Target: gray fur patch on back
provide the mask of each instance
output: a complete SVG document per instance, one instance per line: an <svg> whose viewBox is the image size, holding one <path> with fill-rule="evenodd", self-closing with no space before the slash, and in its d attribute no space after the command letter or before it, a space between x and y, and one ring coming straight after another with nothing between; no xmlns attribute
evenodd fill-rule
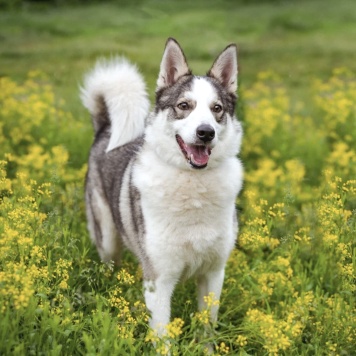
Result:
<svg viewBox="0 0 356 356"><path fill-rule="evenodd" d="M134 141L110 151L106 154L105 150L108 144L110 136L110 131L108 127L101 132L98 132L91 150L89 159L89 163L86 187L89 193L96 187L106 199L110 205L114 220L120 234L124 233L124 229L119 211L116 207L118 205L123 175L131 160L135 158L143 143L143 137L139 138Z"/></svg>
<svg viewBox="0 0 356 356"><path fill-rule="evenodd" d="M110 137L110 130L108 126L97 133L95 140L90 153L88 172L86 181L87 201L87 205L91 207L91 193L95 188L100 194L108 202L116 228L121 238L126 245L135 245L134 251L141 263L145 272L145 278L153 279L155 275L148 257L145 252L145 239L144 241L145 227L141 206L141 198L139 192L132 182L132 168L136 159L137 155L141 150L144 140L143 136L127 144L118 147L106 153L105 150L108 144ZM129 203L127 207L130 211L133 228L133 234L131 231L131 226L126 226L120 213L120 202L122 189L129 189ZM95 227L96 243L99 247L102 244L100 231L97 227L97 217L93 216ZM123 187L123 178L127 169L130 177L129 184ZM130 243L125 243L126 238L130 240ZM90 210L94 215L94 209Z"/></svg>

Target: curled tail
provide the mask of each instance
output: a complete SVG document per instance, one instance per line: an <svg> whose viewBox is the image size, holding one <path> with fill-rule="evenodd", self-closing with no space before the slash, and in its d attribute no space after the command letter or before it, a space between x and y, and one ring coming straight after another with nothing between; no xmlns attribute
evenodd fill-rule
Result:
<svg viewBox="0 0 356 356"><path fill-rule="evenodd" d="M145 119L149 110L149 101L147 95L145 82L135 66L131 64L123 58L114 58L116 59L106 61L102 60L97 63L93 70L86 75L84 81L84 85L81 89L81 98L84 106L88 109L92 116L95 133L101 130L104 126L111 125L111 136L106 152L131 141L143 134L145 125Z"/></svg>

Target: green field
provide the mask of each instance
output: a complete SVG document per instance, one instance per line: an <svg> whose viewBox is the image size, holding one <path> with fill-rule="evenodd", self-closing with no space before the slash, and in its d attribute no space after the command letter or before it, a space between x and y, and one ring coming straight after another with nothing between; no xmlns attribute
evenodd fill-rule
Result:
<svg viewBox="0 0 356 356"><path fill-rule="evenodd" d="M246 171L244 189L237 202L241 229L238 242L227 266L218 324L211 327L204 312L197 313L194 281L179 285L172 302L172 321L167 331L172 355L203 355L212 344L215 355L353 355L356 336L355 302L356 224L356 2L351 0L333 1L178 1L138 0L132 2L116 1L74 6L31 2L12 10L0 9L0 355L145 355L166 354L165 340L152 344L155 338L149 331L142 292L142 272L131 254L126 252L121 270L101 263L87 233L83 193L87 157L92 138L91 122L79 99L79 88L83 75L101 56L123 55L136 62L147 81L152 101L161 57L167 37L175 37L183 47L194 73L204 74L218 54L228 43L235 42L239 50L239 99L237 111L245 132L241 157Z"/></svg>

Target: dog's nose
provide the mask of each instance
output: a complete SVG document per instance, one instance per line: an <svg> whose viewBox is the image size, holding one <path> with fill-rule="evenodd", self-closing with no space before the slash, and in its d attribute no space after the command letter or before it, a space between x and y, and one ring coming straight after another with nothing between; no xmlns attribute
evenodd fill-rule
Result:
<svg viewBox="0 0 356 356"><path fill-rule="evenodd" d="M202 124L197 128L196 133L197 137L204 142L209 142L213 140L215 136L215 131L213 127L207 124Z"/></svg>

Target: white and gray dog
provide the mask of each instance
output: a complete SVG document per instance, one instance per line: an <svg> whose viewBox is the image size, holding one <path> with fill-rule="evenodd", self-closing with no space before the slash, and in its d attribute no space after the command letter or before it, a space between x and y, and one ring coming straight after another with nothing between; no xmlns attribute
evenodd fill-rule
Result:
<svg viewBox="0 0 356 356"><path fill-rule="evenodd" d="M151 314L150 326L162 336L170 319L170 300L177 281L196 275L198 288L198 304L201 311L206 307L204 297L213 292L216 299L220 298L224 277L225 264L234 246L238 228L235 206L235 202L242 185L242 165L236 156L239 151L242 135L242 129L234 114L236 100L237 78L237 66L236 45L230 45L218 56L206 76L193 76L188 66L182 49L174 39L170 38L166 44L157 81L156 102L153 111L149 114L149 104L144 82L136 67L123 59L99 62L86 77L82 93L82 101L92 115L95 137L90 153L86 185L86 208L90 235L98 250L102 260L118 263L124 245L137 256L142 266L144 279L144 293L146 305ZM217 321L218 306L213 306L211 310L211 322Z"/></svg>

